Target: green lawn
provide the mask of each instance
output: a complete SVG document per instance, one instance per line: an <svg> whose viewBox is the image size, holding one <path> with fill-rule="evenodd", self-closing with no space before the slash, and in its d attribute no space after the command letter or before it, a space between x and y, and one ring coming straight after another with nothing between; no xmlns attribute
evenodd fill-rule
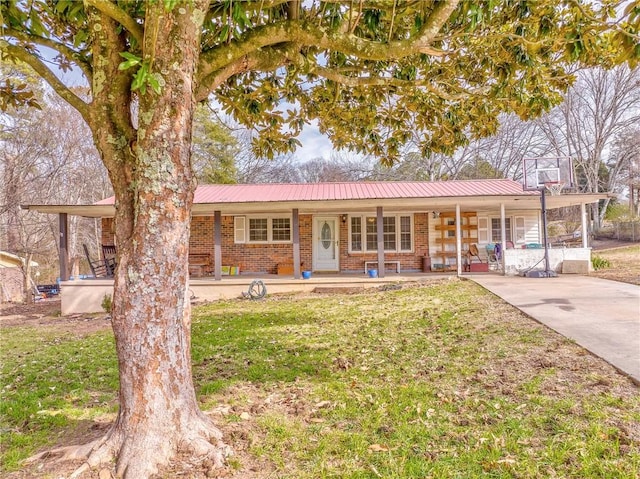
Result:
<svg viewBox="0 0 640 479"><path fill-rule="evenodd" d="M470 282L453 280L420 287L349 295L272 297L263 301L232 300L195 308L193 322L194 376L203 408L211 413L238 454L229 463L240 478L245 470L258 468L264 478L433 478L514 477L636 478L640 465L640 390L604 363L570 342L542 327ZM7 471L19 469L21 460L44 446L55 444L92 423L112 418L116 410L117 371L111 334L101 333L79 340L51 332L10 328L2 330L2 463Z"/></svg>

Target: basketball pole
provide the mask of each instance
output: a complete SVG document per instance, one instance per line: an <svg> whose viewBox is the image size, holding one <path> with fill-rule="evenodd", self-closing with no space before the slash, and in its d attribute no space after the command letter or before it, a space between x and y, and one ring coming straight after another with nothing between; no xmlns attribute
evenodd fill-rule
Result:
<svg viewBox="0 0 640 479"><path fill-rule="evenodd" d="M541 194L541 206L542 210L543 230L544 252L544 257L545 265L544 276L541 275L540 277L557 277L556 273L550 269L550 265L548 247L547 219L546 198L546 186L543 186Z"/></svg>
<svg viewBox="0 0 640 479"><path fill-rule="evenodd" d="M548 246L547 220L546 197L546 186L544 186L541 191L541 195L542 223L543 232L544 254L544 271L528 271L523 275L530 278L550 278L557 277L557 273L551 270L550 266Z"/></svg>

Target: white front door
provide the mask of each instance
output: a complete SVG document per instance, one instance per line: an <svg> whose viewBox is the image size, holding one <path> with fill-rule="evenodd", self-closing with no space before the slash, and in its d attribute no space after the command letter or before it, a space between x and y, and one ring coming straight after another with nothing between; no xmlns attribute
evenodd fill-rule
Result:
<svg viewBox="0 0 640 479"><path fill-rule="evenodd" d="M314 217L313 230L313 269L316 271L339 271L339 240L338 227L339 221L337 217L330 217Z"/></svg>

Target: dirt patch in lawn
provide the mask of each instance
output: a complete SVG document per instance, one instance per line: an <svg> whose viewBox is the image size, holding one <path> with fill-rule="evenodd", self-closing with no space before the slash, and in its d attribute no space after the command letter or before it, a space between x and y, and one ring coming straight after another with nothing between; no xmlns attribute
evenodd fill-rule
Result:
<svg viewBox="0 0 640 479"><path fill-rule="evenodd" d="M104 314L79 314L61 317L61 305L59 299L46 299L30 304L22 304L8 303L0 304L0 330L4 328L21 327L45 329L51 329L72 334L78 337L84 337L99 331L111 330L110 318Z"/></svg>

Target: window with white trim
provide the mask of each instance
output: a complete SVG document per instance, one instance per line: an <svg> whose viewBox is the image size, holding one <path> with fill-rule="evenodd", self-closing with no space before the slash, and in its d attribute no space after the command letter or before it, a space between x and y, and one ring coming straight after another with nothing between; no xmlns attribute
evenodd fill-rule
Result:
<svg viewBox="0 0 640 479"><path fill-rule="evenodd" d="M234 217L234 237L236 243L287 243L292 241L291 217Z"/></svg>
<svg viewBox="0 0 640 479"><path fill-rule="evenodd" d="M363 250L362 237L362 217L356 216L358 217L350 217L350 233L351 237L350 246L350 250L353 252L360 252Z"/></svg>
<svg viewBox="0 0 640 479"><path fill-rule="evenodd" d="M272 241L285 241L287 242L291 240L291 220L288 218L273 218L271 221Z"/></svg>
<svg viewBox="0 0 640 479"><path fill-rule="evenodd" d="M413 215L399 215L387 215L383 216L383 236L384 250L387 252L413 252ZM359 215L355 216L351 215L349 223L350 227L349 236L349 252L373 252L377 251L377 217L373 216ZM363 231L363 223L365 226Z"/></svg>
<svg viewBox="0 0 640 479"><path fill-rule="evenodd" d="M249 242L268 242L268 218L249 218Z"/></svg>
<svg viewBox="0 0 640 479"><path fill-rule="evenodd" d="M499 243L502 241L501 232L501 218L491 218L491 242L495 243ZM505 221L505 227L506 241L512 241L511 218L506 216Z"/></svg>

